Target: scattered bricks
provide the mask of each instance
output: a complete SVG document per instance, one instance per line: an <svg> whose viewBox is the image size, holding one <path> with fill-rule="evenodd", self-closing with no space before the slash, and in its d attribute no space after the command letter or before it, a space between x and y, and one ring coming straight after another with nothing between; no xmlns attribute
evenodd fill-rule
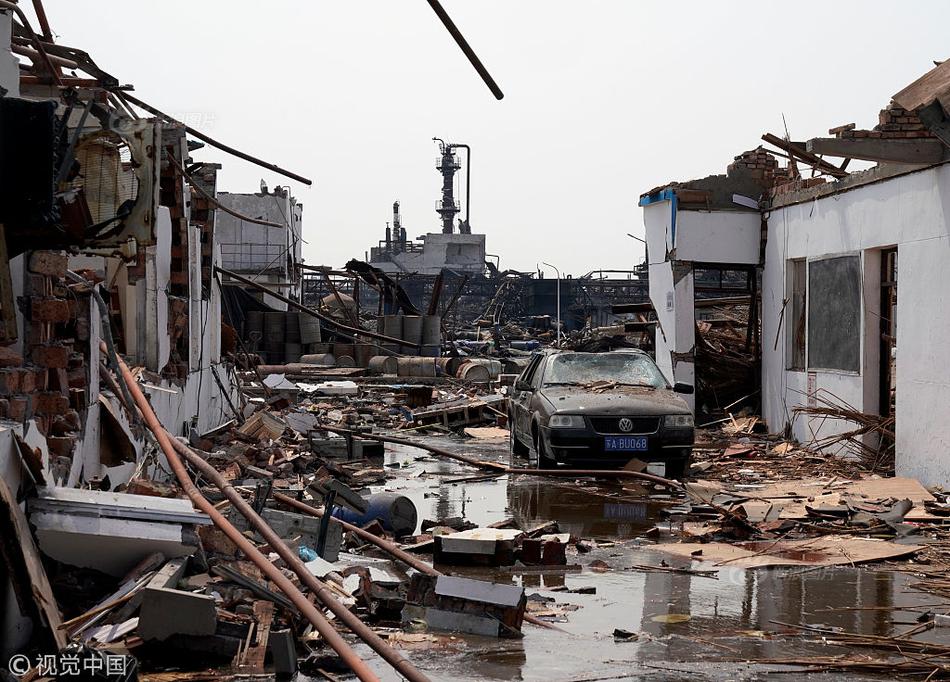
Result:
<svg viewBox="0 0 950 682"><path fill-rule="evenodd" d="M71 457L76 441L76 436L47 436L46 441L51 456L64 457Z"/></svg>
<svg viewBox="0 0 950 682"><path fill-rule="evenodd" d="M856 123L850 123L839 126L829 129L828 133L831 135L837 136L841 133L852 130L856 129Z"/></svg>
<svg viewBox="0 0 950 682"><path fill-rule="evenodd" d="M177 498L179 495L179 490L177 486L139 478L130 480L124 492L130 494L169 498Z"/></svg>
<svg viewBox="0 0 950 682"><path fill-rule="evenodd" d="M7 418L17 422L24 422L32 413L32 396L28 395L16 395L8 398Z"/></svg>
<svg viewBox="0 0 950 682"><path fill-rule="evenodd" d="M67 346L55 344L47 344L34 347L31 354L32 361L39 366L50 368L66 368L69 363L70 350Z"/></svg>
<svg viewBox="0 0 950 682"><path fill-rule="evenodd" d="M38 321L46 323L65 323L72 319L72 310L69 301L62 299L42 297L32 297L31 302L31 317L33 321Z"/></svg>
<svg viewBox="0 0 950 682"><path fill-rule="evenodd" d="M66 413L70 408L70 404L69 399L57 392L47 392L37 392L34 397L34 410L37 414L46 415L56 415Z"/></svg>
<svg viewBox="0 0 950 682"><path fill-rule="evenodd" d="M15 367L23 364L23 357L8 346L0 346L0 367Z"/></svg>
<svg viewBox="0 0 950 682"><path fill-rule="evenodd" d="M31 272L45 276L56 277L65 277L66 272L68 265L68 256L64 253L49 251L35 251L31 254L28 268Z"/></svg>
<svg viewBox="0 0 950 682"><path fill-rule="evenodd" d="M0 370L0 395L11 395L19 392L20 380L20 371L14 368Z"/></svg>

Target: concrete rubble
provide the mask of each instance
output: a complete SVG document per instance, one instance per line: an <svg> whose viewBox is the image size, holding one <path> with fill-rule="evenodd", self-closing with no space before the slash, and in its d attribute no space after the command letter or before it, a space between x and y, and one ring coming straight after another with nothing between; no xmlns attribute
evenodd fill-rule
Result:
<svg viewBox="0 0 950 682"><path fill-rule="evenodd" d="M341 268L308 265L302 258L303 207L288 187L236 194L217 187L220 164L201 159L206 144L308 185L308 179L220 143L140 100L83 52L60 44L0 2L1 32L24 60L0 90L4 177L20 174L0 212L0 580L0 661L23 654L33 663L17 679L55 679L45 655L87 662L121 658L123 671L93 679L381 678L430 679L544 677L521 669L538 657L603 667L629 646L653 662L682 645L682 662L877 673L895 670L931 679L950 678L950 641L943 631L950 607L950 480L908 448L942 442L897 403L893 337L875 326L874 368L856 349L809 336L818 323L834 328L836 311L820 308L820 286L805 297L794 259L775 265L767 213L819 200L893 181L907 172L944 175L948 147L946 96L918 82L885 108L874 131L844 126L806 144L765 136L792 161L785 167L763 146L736 156L724 175L662 185L640 197L653 263L556 280L494 266L452 192L464 144L439 142L441 230L410 241L397 204L383 241ZM607 400L649 387L682 394L683 414L649 413L653 430L641 430L621 412L605 416L618 425L621 457L589 469L563 467L542 457L547 426L534 421L531 447L513 435L517 395L541 390L529 382L541 359L561 352L631 354L654 360L663 385L626 384L618 377L563 384ZM661 421L690 433L682 477L649 456L646 437L660 433ZM841 300L862 304L854 262L822 274ZM762 284L781 279L791 286L780 313L763 297ZM835 156L882 161L862 177L824 159ZM863 609L887 612L887 623L844 619ZM569 430L598 415L556 414ZM880 307L841 318L863 324ZM896 252L873 265L896 270Z"/></svg>

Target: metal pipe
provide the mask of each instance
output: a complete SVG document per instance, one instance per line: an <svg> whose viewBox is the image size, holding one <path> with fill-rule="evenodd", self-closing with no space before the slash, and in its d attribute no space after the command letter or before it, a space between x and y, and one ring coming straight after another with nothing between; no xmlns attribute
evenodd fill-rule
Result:
<svg viewBox="0 0 950 682"><path fill-rule="evenodd" d="M45 10L41 0L33 0L33 5L36 16L42 30L44 39L48 42L53 42L53 37L52 33Z"/></svg>
<svg viewBox="0 0 950 682"><path fill-rule="evenodd" d="M297 554L288 546L214 467L209 464L197 453L176 439L171 442L175 450L219 489L232 504L247 520L323 605L331 611L339 620L372 648L400 674L412 682L428 682L428 678L399 653L387 644L337 599L329 589L309 571Z"/></svg>
<svg viewBox="0 0 950 682"><path fill-rule="evenodd" d="M363 438L386 443L400 444L425 450L435 455L459 461L469 465L502 474L521 475L544 477L566 477L589 476L608 478L631 478L655 483L679 491L684 489L680 482L651 474L620 469L601 470L581 469L533 469L510 467L499 463L480 460L456 453L451 452L435 446L406 439L375 434L361 433L341 428L318 425L316 429L328 431L342 435L353 435Z"/></svg>
<svg viewBox="0 0 950 682"><path fill-rule="evenodd" d="M5 8L14 11L20 19L24 28L29 34L32 40L43 60L54 82L58 85L62 85L62 80L58 70L53 64L48 53L30 25L26 16L20 8L14 3L7 0L0 0L0 8Z"/></svg>
<svg viewBox="0 0 950 682"><path fill-rule="evenodd" d="M191 135L221 150L245 160L308 185L313 185L311 180L275 165L252 156L215 140L209 136L196 130L134 97L127 92L122 91L120 97L166 121L181 126ZM0 0L1 3L7 0Z"/></svg>
<svg viewBox="0 0 950 682"><path fill-rule="evenodd" d="M199 182L195 180L173 156L169 154L169 160L173 168L182 175L187 182L200 194L217 208L234 217L247 222L275 228L287 228L288 224L282 224L250 217L233 210L221 203L201 186Z"/></svg>
<svg viewBox="0 0 950 682"><path fill-rule="evenodd" d="M480 60L438 0L427 0L430 6L446 28L495 97L500 101L505 95Z"/></svg>
<svg viewBox="0 0 950 682"><path fill-rule="evenodd" d="M42 59L42 55L37 51L21 45L12 44L10 49L13 53L28 57L35 62ZM50 62L56 65L72 69L79 69L78 64L74 61L54 55L48 55Z"/></svg>
<svg viewBox="0 0 950 682"><path fill-rule="evenodd" d="M421 350L421 345L409 343L405 341L367 330L354 328L344 324L334 319L305 306L300 303L271 290L260 284L221 267L215 266L215 271L225 275L241 283L255 288L303 312L308 314L351 334L359 335L380 340L389 343Z"/></svg>
<svg viewBox="0 0 950 682"><path fill-rule="evenodd" d="M466 214L465 221L469 231L471 227L470 220L470 176L471 154L471 147L467 144L453 144L452 146L466 149Z"/></svg>
<svg viewBox="0 0 950 682"><path fill-rule="evenodd" d="M170 436L158 419L126 364L119 357L118 368L148 428L152 432L182 488L196 507L208 515L216 526L288 597L324 639L340 656L360 679L366 682L379 682L379 678L345 641L337 631L293 583L275 566L203 496L194 484L177 453ZM103 351L108 351L104 342L99 345Z"/></svg>

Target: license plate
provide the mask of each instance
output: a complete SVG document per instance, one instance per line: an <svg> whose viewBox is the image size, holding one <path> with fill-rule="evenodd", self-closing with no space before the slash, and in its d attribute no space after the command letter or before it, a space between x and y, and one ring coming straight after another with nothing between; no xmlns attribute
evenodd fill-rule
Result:
<svg viewBox="0 0 950 682"><path fill-rule="evenodd" d="M609 436L604 438L604 451L642 452L648 450L648 438L641 436Z"/></svg>

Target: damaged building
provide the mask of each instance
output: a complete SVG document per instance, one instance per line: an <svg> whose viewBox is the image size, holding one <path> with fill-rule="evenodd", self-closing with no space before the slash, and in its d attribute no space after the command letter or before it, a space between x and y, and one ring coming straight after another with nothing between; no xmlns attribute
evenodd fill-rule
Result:
<svg viewBox="0 0 950 682"><path fill-rule="evenodd" d="M797 142L766 133L762 138L776 151L759 148L736 157L726 175L662 186L641 196L650 266L650 299L656 314L657 361L671 381L697 381L697 404L703 397L703 372L714 372L732 359L720 352L699 360L710 333L701 316L694 273L707 266L745 271L749 281L748 344L756 369L743 381L747 393L755 395L769 428L833 452L857 455L874 467L916 477L929 484L944 484L950 477L950 462L944 454L950 438L939 412L950 390L943 353L949 328L942 281L946 269L948 184L946 160L950 157L948 107L950 63L944 62L897 94L882 111L874 129L860 130L853 124L833 127L828 136ZM871 162L870 169L849 171L850 160Z"/></svg>

